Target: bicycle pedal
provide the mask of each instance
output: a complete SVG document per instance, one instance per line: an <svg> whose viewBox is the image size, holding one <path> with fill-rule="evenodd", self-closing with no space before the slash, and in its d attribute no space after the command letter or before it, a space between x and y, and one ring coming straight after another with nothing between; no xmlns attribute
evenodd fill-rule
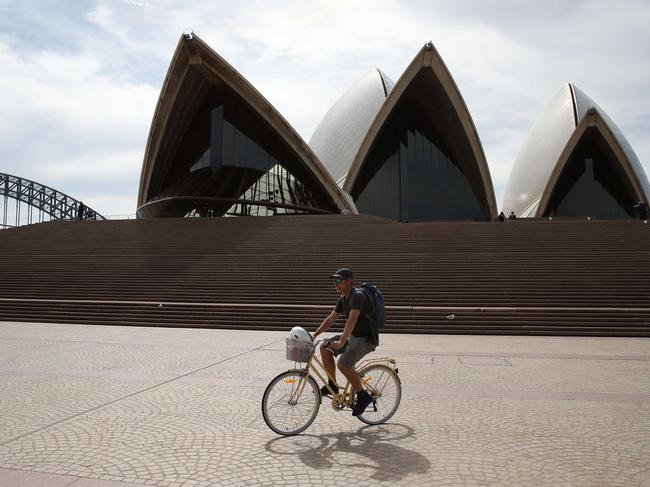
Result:
<svg viewBox="0 0 650 487"><path fill-rule="evenodd" d="M374 412L377 412L376 401L373 401L373 408Z"/></svg>

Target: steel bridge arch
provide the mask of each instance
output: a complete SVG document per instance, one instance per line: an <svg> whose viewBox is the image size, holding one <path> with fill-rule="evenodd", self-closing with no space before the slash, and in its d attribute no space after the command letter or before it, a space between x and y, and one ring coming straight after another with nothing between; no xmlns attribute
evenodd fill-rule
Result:
<svg viewBox="0 0 650 487"><path fill-rule="evenodd" d="M44 221L43 215L47 215L50 220L73 220L77 219L90 220L106 220L103 216L91 208L84 205L83 213L79 219L79 209L82 202L73 198L62 192L42 184L23 178L7 174L0 173L0 196L3 202L0 224L0 228L9 228ZM9 199L15 200L16 204L14 215L15 225L10 225L7 221L8 217ZM26 223L21 223L21 203L28 205ZM35 219L34 210L38 211Z"/></svg>

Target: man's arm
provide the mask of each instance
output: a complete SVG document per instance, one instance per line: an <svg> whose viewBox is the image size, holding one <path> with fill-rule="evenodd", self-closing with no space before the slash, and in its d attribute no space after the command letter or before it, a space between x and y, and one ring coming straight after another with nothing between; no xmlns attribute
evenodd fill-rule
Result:
<svg viewBox="0 0 650 487"><path fill-rule="evenodd" d="M325 319L319 327L314 334L314 338L315 338L322 333L328 330L332 325L339 317L339 313L333 310Z"/></svg>
<svg viewBox="0 0 650 487"><path fill-rule="evenodd" d="M355 309L351 310L342 335L339 341L331 344L330 346L336 350L341 349L345 344L349 338L355 326L361 311L361 310Z"/></svg>
<svg viewBox="0 0 650 487"><path fill-rule="evenodd" d="M357 309L351 309L350 314L345 326L343 333L340 340L344 344L348 340L355 326L361 311Z"/></svg>
<svg viewBox="0 0 650 487"><path fill-rule="evenodd" d="M365 302L365 294L354 290L350 296L350 311L341 339L333 345L334 350L338 350L342 348L348 340L354 329L361 313Z"/></svg>

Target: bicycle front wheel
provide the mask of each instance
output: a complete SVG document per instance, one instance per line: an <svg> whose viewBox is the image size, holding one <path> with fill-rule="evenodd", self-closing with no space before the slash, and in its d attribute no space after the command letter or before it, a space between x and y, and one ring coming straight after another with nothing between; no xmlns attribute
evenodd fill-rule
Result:
<svg viewBox="0 0 650 487"><path fill-rule="evenodd" d="M262 414L267 425L275 432L281 435L289 436L298 434L308 428L315 419L319 409L321 400L320 391L314 379L300 371L288 371L279 375L270 382L265 391L262 400Z"/></svg>
<svg viewBox="0 0 650 487"><path fill-rule="evenodd" d="M360 373L364 387L375 399L376 411L372 404L366 408L365 412L357 417L358 419L367 424L374 425L385 423L394 415L398 408L401 400L401 382L396 372L389 367L380 364L376 364L363 369Z"/></svg>

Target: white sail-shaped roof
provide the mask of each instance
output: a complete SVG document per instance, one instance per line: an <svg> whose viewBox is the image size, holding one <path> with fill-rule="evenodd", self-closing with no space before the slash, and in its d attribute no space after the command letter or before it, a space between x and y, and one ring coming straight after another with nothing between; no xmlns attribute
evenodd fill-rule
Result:
<svg viewBox="0 0 650 487"><path fill-rule="evenodd" d="M650 186L640 162L631 146L620 130L608 115L590 98L573 84L567 83L556 95L532 127L513 166L507 186L503 204L503 211L508 215L512 210L520 217L542 216L558 178L571 153L586 130L591 127L599 130L612 149L635 190L637 199L646 201L650 192Z"/></svg>
<svg viewBox="0 0 650 487"><path fill-rule="evenodd" d="M189 123L201 108L200 103L211 89L219 89L241 99L259 118L259 123L274 134L274 139L295 156L298 170L307 175L334 207L340 211L357 212L349 197L338 186L327 170L309 147L293 128L259 91L228 63L195 34L181 36L162 88L151 125L141 173L138 206L144 205L156 194L163 176L172 170L172 155L178 148L181 138L189 129Z"/></svg>
<svg viewBox="0 0 650 487"><path fill-rule="evenodd" d="M337 100L323 117L309 141L309 145L336 181L342 186L353 159L370 125L394 83L380 69L372 68Z"/></svg>
<svg viewBox="0 0 650 487"><path fill-rule="evenodd" d="M430 119L437 119L447 143L457 155L458 160L463 166L486 216L491 219L496 219L496 202L488 164L475 126L464 100L453 78L433 44L429 41L417 54L393 87L371 123L353 159L347 176L342 187L347 192L353 195L357 179L374 145L381 136L381 132L391 115L410 95L411 88L421 79L427 87L416 96L416 102L431 114Z"/></svg>

